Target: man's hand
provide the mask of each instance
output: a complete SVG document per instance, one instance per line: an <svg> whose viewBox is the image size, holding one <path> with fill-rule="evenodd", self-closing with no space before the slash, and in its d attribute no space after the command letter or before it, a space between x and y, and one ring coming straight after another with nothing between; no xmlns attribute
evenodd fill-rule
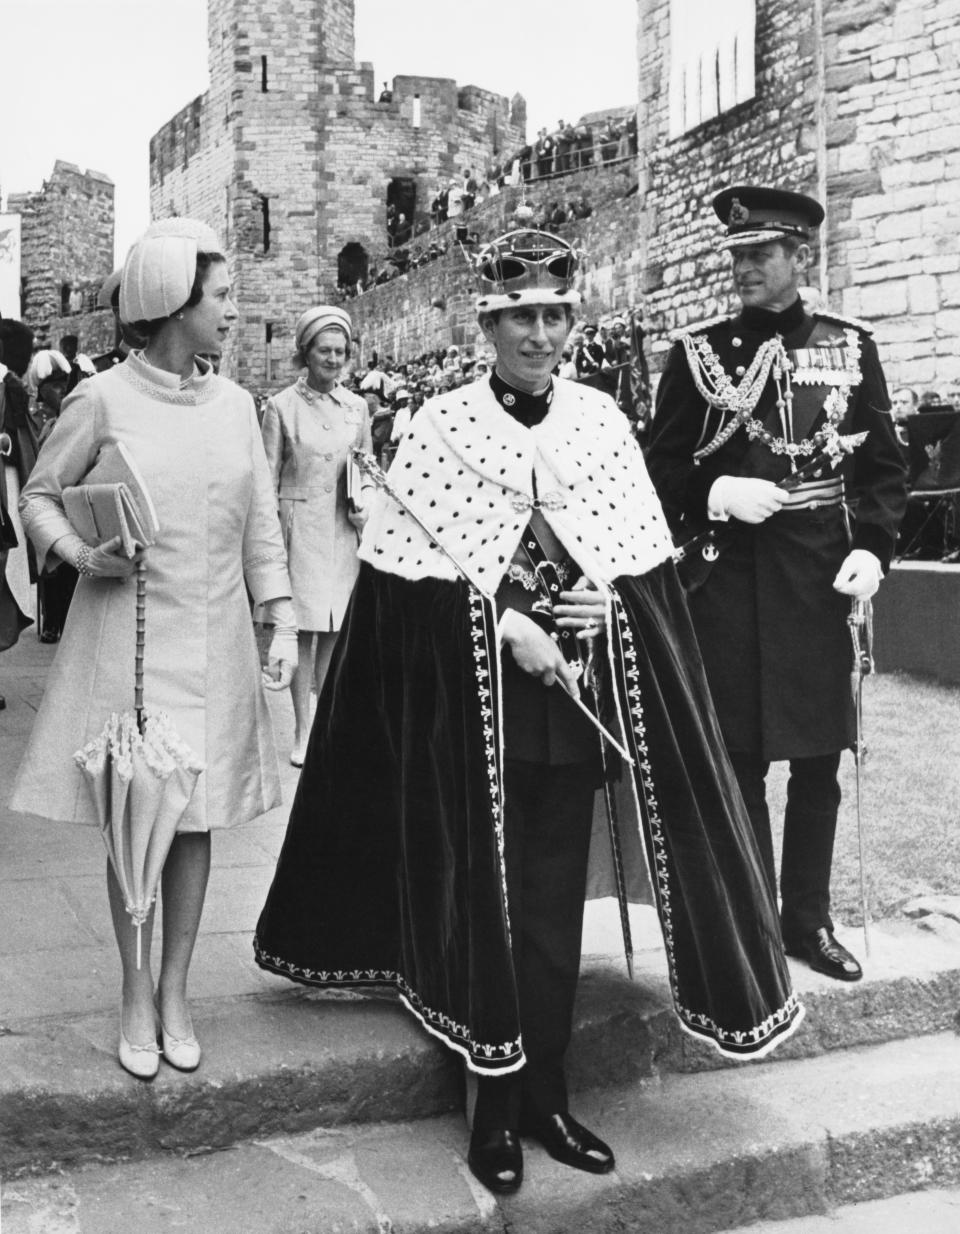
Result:
<svg viewBox="0 0 960 1234"><path fill-rule="evenodd" d="M575 629L577 638L584 639L596 636L604 630L606 622L606 600L603 594L593 586L585 576L581 576L571 590L560 592L560 603L555 605L553 610L558 626Z"/></svg>
<svg viewBox="0 0 960 1234"><path fill-rule="evenodd" d="M579 697L578 672L566 662L557 644L538 624L525 614L508 609L501 620L500 627L502 640L509 647L518 666L524 671L540 679L544 685L550 686L558 679L566 691L575 697Z"/></svg>
<svg viewBox="0 0 960 1234"><path fill-rule="evenodd" d="M721 476L712 484L708 500L708 508L711 514L716 510L720 517L732 517L749 524L760 524L782 507L788 499L788 494L771 481L748 477Z"/></svg>
<svg viewBox="0 0 960 1234"><path fill-rule="evenodd" d="M882 568L879 560L871 551L863 549L854 549L848 555L841 566L833 582L834 590L858 600L866 600L873 596L878 589L883 576Z"/></svg>

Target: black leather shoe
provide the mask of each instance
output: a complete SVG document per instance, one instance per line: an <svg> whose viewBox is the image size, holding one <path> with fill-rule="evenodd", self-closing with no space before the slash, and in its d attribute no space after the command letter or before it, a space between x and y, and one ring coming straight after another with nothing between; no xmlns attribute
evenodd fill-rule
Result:
<svg viewBox="0 0 960 1234"><path fill-rule="evenodd" d="M472 1132L467 1162L475 1177L492 1192L499 1194L512 1194L518 1190L523 1180L523 1160L522 1149L517 1132L505 1129L497 1129L486 1132Z"/></svg>
<svg viewBox="0 0 960 1234"><path fill-rule="evenodd" d="M860 964L850 952L838 942L830 930L822 927L799 939L785 944L786 954L804 961L814 970L839 980L851 982L861 980L863 973Z"/></svg>
<svg viewBox="0 0 960 1234"><path fill-rule="evenodd" d="M609 1146L580 1124L568 1113L557 1113L532 1120L522 1128L541 1143L551 1157L574 1168L597 1174L609 1173L614 1167L615 1161L613 1153Z"/></svg>

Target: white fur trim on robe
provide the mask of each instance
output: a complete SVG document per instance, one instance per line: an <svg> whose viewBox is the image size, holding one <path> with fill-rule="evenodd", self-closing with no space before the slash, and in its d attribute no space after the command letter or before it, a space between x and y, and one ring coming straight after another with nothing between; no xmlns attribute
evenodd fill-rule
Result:
<svg viewBox="0 0 960 1234"><path fill-rule="evenodd" d="M486 594L495 592L530 518L533 498L531 479L534 475L542 514L571 557L594 583L607 584L620 575L641 575L668 559L674 551L662 510L626 418L606 394L568 381L554 380L554 399L544 422L528 430L501 408L486 380L461 388L427 402L416 414L388 473L391 485ZM452 564L387 493L377 492L358 556L381 570L409 579L458 577Z"/></svg>

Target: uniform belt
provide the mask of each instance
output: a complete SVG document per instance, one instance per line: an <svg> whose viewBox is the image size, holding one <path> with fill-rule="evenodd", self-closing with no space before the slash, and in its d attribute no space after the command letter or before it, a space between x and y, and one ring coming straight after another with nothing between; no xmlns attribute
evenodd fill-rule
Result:
<svg viewBox="0 0 960 1234"><path fill-rule="evenodd" d="M837 476L825 479L803 482L787 492L787 500L782 508L799 509L811 509L841 505L843 493L842 480Z"/></svg>

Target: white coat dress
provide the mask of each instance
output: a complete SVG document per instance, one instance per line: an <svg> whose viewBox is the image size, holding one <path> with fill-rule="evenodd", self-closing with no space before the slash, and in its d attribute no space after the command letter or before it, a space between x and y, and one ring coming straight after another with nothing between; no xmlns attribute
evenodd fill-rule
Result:
<svg viewBox="0 0 960 1234"><path fill-rule="evenodd" d="M167 711L180 735L206 765L179 831L205 831L247 821L280 803L279 771L245 587L258 603L291 593L271 482L251 397L233 383L206 371L185 380L149 365L135 352L123 363L82 383L68 399L24 490L21 510L41 562L57 539L72 530L62 508L61 489L81 482L105 446L121 440L134 456L156 508L161 532L146 556L145 702L148 709ZM136 582L81 576L15 786L11 808L53 819L93 823L97 821L72 754L101 731L109 713L133 707Z"/></svg>
<svg viewBox="0 0 960 1234"><path fill-rule="evenodd" d="M365 400L337 384L327 396L311 388L303 376L296 383L268 399L262 425L264 447L277 494L283 536L288 555L294 608L301 631L339 631L359 568L358 554L359 536L347 517L346 486L347 453L353 446L372 451L370 420Z"/></svg>

